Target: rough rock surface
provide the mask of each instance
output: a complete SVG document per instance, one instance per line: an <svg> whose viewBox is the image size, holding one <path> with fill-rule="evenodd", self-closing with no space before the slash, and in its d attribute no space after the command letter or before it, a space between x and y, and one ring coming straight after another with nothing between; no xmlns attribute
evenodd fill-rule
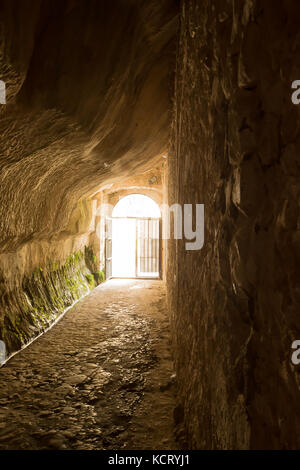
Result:
<svg viewBox="0 0 300 470"><path fill-rule="evenodd" d="M91 248L85 247L84 251L69 256L63 266L58 263L52 263L45 267L37 269L29 276L24 276L21 281L17 280L15 284L7 287L4 280L0 278L0 309L2 317L0 336L5 345L5 357L1 357L1 362L8 359L12 354L22 348L35 337L48 329L53 322L58 320L67 308L71 306L79 299L104 280L104 273L97 271L96 258Z"/></svg>
<svg viewBox="0 0 300 470"><path fill-rule="evenodd" d="M113 2L71 0L53 1L32 0L30 10L25 2L3 0L0 9L1 34L0 41L0 77L6 84L8 105L0 107L0 188L1 218L0 222L1 250L15 248L30 237L47 236L67 229L71 213L78 201L99 188L103 183L128 174L133 170L146 164L165 150L168 138L170 99L172 76L170 65L174 54L174 36L177 30L176 13L171 0L142 2L118 0Z"/></svg>
<svg viewBox="0 0 300 470"><path fill-rule="evenodd" d="M112 449L175 449L177 445L174 438L173 411L175 404L176 385L173 374L173 367L170 349L170 332L165 305L164 285L159 281L112 280L95 289L91 294L66 313L59 325L55 325L50 331L12 359L1 370L0 393L0 449L87 449L91 450Z"/></svg>
<svg viewBox="0 0 300 470"><path fill-rule="evenodd" d="M187 0L182 2L179 48L177 63L175 105L171 147L169 155L169 203L205 203L205 242L202 250L185 252L184 241L169 242L168 284L182 415L190 444L194 448L300 448L300 431L299 368L291 363L291 343L300 337L299 310L299 191L300 107L291 103L291 82L300 78L299 5L292 1L241 1Z"/></svg>
<svg viewBox="0 0 300 470"><path fill-rule="evenodd" d="M48 269L54 265L63 270L68 256L82 252L94 237L92 196L102 185L122 179L138 169L152 168L153 163L167 148L175 53L174 40L177 29L177 7L172 0L129 1L117 0L112 2L95 0L30 0L30 8L27 1L1 0L0 5L0 79L6 83L7 105L0 105L0 214L0 339L5 339L6 324L21 321L27 337L37 332L31 329L31 319L19 318L24 308L24 284L39 270L47 271L46 283L55 283L56 272ZM52 311L48 301L47 310L50 317L56 317L56 311ZM66 282L61 288L67 294L68 286ZM11 340L6 347L11 351Z"/></svg>

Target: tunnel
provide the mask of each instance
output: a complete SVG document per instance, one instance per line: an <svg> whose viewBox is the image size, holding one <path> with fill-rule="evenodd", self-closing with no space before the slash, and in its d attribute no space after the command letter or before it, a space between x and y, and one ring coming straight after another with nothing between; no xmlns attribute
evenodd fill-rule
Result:
<svg viewBox="0 0 300 470"><path fill-rule="evenodd" d="M0 0L0 450L249 450L300 450L300 408L299 233L300 71L299 10L297 0L113 0Z"/></svg>

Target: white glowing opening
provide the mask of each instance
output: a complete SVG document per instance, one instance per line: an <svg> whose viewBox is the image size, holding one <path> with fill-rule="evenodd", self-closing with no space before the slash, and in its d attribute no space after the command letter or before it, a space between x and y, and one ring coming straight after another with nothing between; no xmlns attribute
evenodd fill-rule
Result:
<svg viewBox="0 0 300 470"><path fill-rule="evenodd" d="M121 198L114 208L112 214L113 217L141 217L158 218L161 216L159 207L154 200L147 196L139 194L133 194Z"/></svg>
<svg viewBox="0 0 300 470"><path fill-rule="evenodd" d="M161 215L159 207L150 197L138 194L133 194L124 197L117 203L112 212L112 277L136 277L137 273L136 259L137 253L137 231L136 218L160 218ZM151 273L143 273L147 277L159 277L159 272Z"/></svg>

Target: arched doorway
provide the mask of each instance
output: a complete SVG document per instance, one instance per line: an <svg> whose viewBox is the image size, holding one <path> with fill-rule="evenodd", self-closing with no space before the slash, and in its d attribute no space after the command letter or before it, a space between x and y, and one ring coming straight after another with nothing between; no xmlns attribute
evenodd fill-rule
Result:
<svg viewBox="0 0 300 470"><path fill-rule="evenodd" d="M160 278L161 260L160 225L161 215L159 207L154 200L147 196L140 194L132 194L124 197L115 205L112 214L112 277Z"/></svg>

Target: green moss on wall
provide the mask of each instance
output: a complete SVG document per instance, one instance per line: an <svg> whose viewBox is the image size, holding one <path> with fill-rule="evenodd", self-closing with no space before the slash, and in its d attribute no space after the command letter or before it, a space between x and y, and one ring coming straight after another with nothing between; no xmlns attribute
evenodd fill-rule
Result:
<svg viewBox="0 0 300 470"><path fill-rule="evenodd" d="M99 284L104 281L104 273L97 270L97 259L91 247L85 247L83 251L74 253L66 258L64 265L55 260L33 271L30 276L25 276L14 290L9 289L5 282L4 277L0 275L0 307L1 311L0 338L5 342L7 353L10 354L20 349L27 343L46 329L69 307Z"/></svg>

